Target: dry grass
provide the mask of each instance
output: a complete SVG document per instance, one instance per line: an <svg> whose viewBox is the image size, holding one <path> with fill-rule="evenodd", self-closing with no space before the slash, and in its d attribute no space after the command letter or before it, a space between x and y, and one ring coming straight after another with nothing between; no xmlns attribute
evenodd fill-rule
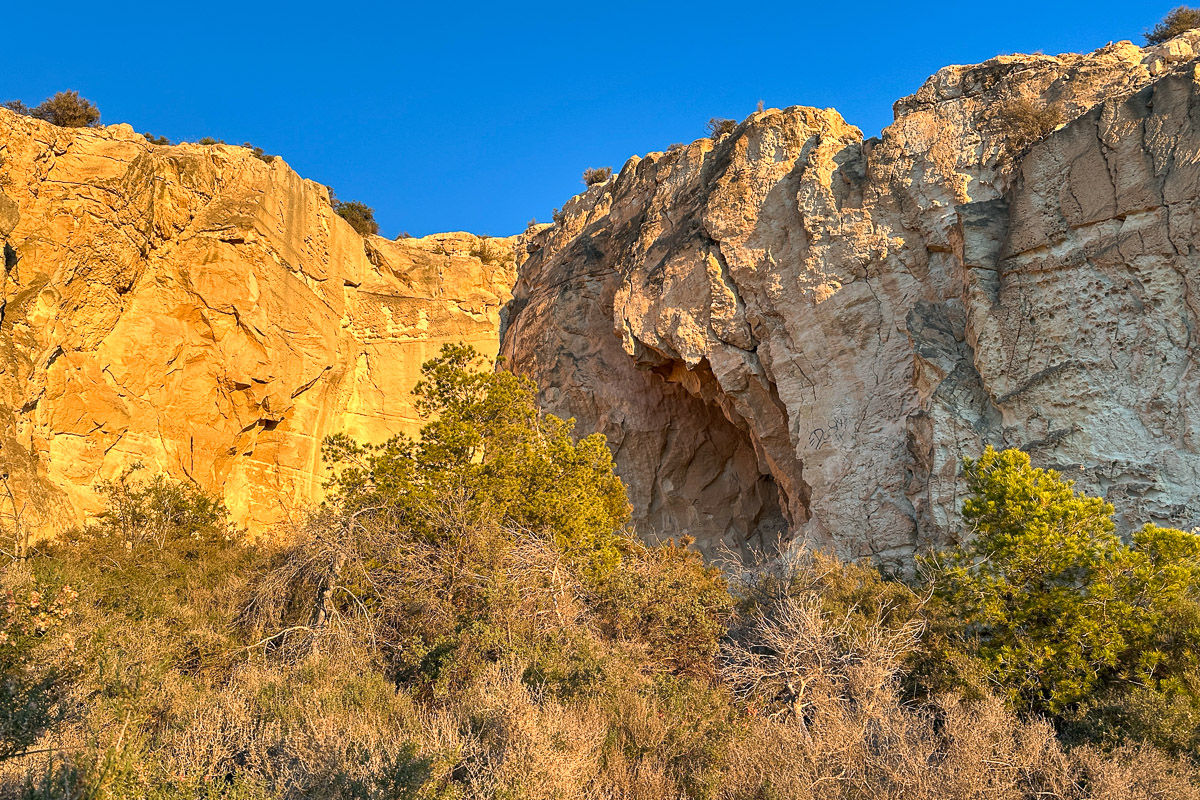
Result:
<svg viewBox="0 0 1200 800"><path fill-rule="evenodd" d="M155 561L153 580L138 585L123 566L73 621L90 657L65 707L69 714L28 756L0 763L0 797L191 798L429 798L801 800L1135 800L1200 798L1195 768L1152 749L1127 747L1108 754L1089 748L1065 749L1047 722L1019 719L995 696L974 703L948 694L920 704L907 699L901 684L906 654L917 644L920 623L892 585L819 556L797 558L746 584L739 593L743 610L710 677L671 670L636 641L605 636L594 606L555 550L539 537L485 528L464 529L453 546L427 547L411 541L391 557L404 566L379 588L392 605L358 616L353 601L336 605L324 628L310 624L322 584L341 554L344 585L386 577L357 562L364 554L346 546L350 533L314 516L302 544L261 556L275 567L247 569L236 551L181 579ZM525 643L473 661L435 691L418 681L397 680L388 640L399 643L419 626L445 626L454 616L437 601L482 582L501 592L487 623ZM298 603L307 638L258 644ZM222 624L250 591L258 632ZM571 648L591 653L579 662L595 673L583 681L557 676ZM378 556L390 540L370 537L357 543ZM245 573L260 575L249 591ZM444 528L457 524L451 507ZM308 588L283 600L297 584Z"/></svg>

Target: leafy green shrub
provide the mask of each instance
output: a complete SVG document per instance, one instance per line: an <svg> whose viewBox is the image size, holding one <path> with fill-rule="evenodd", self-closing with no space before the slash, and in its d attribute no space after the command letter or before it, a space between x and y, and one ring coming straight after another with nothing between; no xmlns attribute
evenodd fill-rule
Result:
<svg viewBox="0 0 1200 800"><path fill-rule="evenodd" d="M337 198L333 188L329 187L330 202L335 212L350 224L353 229L362 236L377 235L379 230L379 226L374 217L374 210L362 202L356 201L342 201Z"/></svg>
<svg viewBox="0 0 1200 800"><path fill-rule="evenodd" d="M65 91L57 93L44 101L32 110L31 116L44 120L61 127L90 127L98 125L101 114L94 104L82 97L75 91Z"/></svg>
<svg viewBox="0 0 1200 800"><path fill-rule="evenodd" d="M629 515L624 487L612 471L612 459L603 436L596 434L572 441L572 423L538 411L534 383L509 372L482 370L477 351L465 345L444 345L439 357L422 365L423 380L414 389L419 412L429 420L416 440L400 435L378 445L361 445L339 435L326 440L325 457L335 470L331 500L350 513L366 513L395 519L430 541L443 534L435 512L443 511L446 498L463 495L467 514L474 519L486 514L500 523L547 535L563 552L601 573L619 561L622 537L615 535Z"/></svg>
<svg viewBox="0 0 1200 800"><path fill-rule="evenodd" d="M964 502L963 519L974 531L973 541L925 562L936 598L943 604L934 612L958 618L960 646L976 655L1016 709L1062 715L1109 691L1143 686L1170 696L1191 694L1200 661L1200 536L1146 525L1127 546L1114 534L1113 507L1101 499L1079 494L1053 470L1032 469L1027 455L1017 450L996 451L989 447L979 460L965 459L965 474L972 496Z"/></svg>
<svg viewBox="0 0 1200 800"><path fill-rule="evenodd" d="M1145 37L1147 45L1156 45L1167 41L1189 30L1200 28L1200 9L1184 6L1180 6L1173 9L1151 30L1145 33Z"/></svg>
<svg viewBox="0 0 1200 800"><path fill-rule="evenodd" d="M149 133L143 133L143 137L151 144L156 145L168 146L172 144L171 140L165 136L159 136Z"/></svg>
<svg viewBox="0 0 1200 800"><path fill-rule="evenodd" d="M32 109L19 100L5 101L4 107L19 114L46 121L61 127L93 127L99 125L100 113L96 106L72 90L57 93Z"/></svg>
<svg viewBox="0 0 1200 800"><path fill-rule="evenodd" d="M677 544L672 540L656 548L634 543L626 554L621 568L608 574L597 589L595 602L604 630L620 639L641 642L649 659L676 673L711 676L720 639L725 634L733 603L724 577L717 567L706 566L699 554L689 549L690 538Z"/></svg>
<svg viewBox="0 0 1200 800"><path fill-rule="evenodd" d="M736 120L727 118L713 117L708 122L706 128L708 133L711 138L717 139L730 134L736 130L737 124Z"/></svg>
<svg viewBox="0 0 1200 800"><path fill-rule="evenodd" d="M605 167L601 168L590 168L585 170L582 176L582 182L589 187L605 183L612 178L612 171L611 167Z"/></svg>
<svg viewBox="0 0 1200 800"><path fill-rule="evenodd" d="M160 550L173 542L185 542L200 546L212 546L234 541L240 534L228 519L228 514L222 503L190 482L174 481L160 474L146 480L139 479L143 464L135 463L120 474L116 480L99 482L98 487L107 500L105 511L100 514L97 523L80 534L86 538L113 538L119 546L131 550L151 545Z"/></svg>
<svg viewBox="0 0 1200 800"><path fill-rule="evenodd" d="M197 144L205 146L210 146L220 144L225 144L224 140L219 140L210 136L205 136L198 140Z"/></svg>

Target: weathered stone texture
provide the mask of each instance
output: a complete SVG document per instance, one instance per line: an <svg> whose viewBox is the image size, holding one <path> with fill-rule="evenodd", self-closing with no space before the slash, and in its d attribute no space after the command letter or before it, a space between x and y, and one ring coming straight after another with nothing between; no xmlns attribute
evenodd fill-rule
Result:
<svg viewBox="0 0 1200 800"><path fill-rule="evenodd" d="M409 393L422 363L446 342L464 340L490 355L497 351L499 314L514 279L512 259L497 258L512 242L455 234L393 241L357 235L331 208L325 187L299 177L278 157L267 164L243 148L218 145L152 146L125 125L83 130L62 129L0 110L0 234L5 254L0 331L0 454L26 526L47 531L80 521L100 508L95 481L114 477L133 462L197 483L223 497L238 520L259 531L321 497L320 445L325 434L343 431L372 442L418 426Z"/></svg>
<svg viewBox="0 0 1200 800"><path fill-rule="evenodd" d="M706 546L766 543L784 530L851 555L896 559L952 533L961 497L959 459L989 443L1019 446L1116 502L1125 523L1151 520L1178 525L1200 524L1200 455L1192 420L1200 411L1195 369L1196 211L1200 132L1193 129L1198 32L1153 49L1119 43L1087 55L1001 57L977 66L944 68L896 107L896 122L871 141L833 111L798 107L755 113L729 136L629 161L615 179L568 202L561 223L533 237L508 311L502 351L512 367L539 380L547 408L608 433L633 494L636 521L650 536L691 532ZM1027 151L1017 148L1003 109L1019 99L1060 109L1066 123Z"/></svg>

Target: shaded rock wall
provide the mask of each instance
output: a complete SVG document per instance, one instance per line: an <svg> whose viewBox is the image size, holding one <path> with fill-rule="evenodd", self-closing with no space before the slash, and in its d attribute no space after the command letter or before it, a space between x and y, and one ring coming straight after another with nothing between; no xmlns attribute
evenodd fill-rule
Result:
<svg viewBox="0 0 1200 800"><path fill-rule="evenodd" d="M981 65L946 67L896 107L896 122L871 141L833 111L798 107L756 113L730 135L628 162L616 178L568 202L561 223L533 237L505 318L503 352L512 367L539 380L546 408L608 434L633 495L635 520L650 538L689 531L706 547L768 543L786 531L852 556L896 559L953 534L960 498L959 459L988 443L1025 447L1039 464L1056 466L1116 503L1126 524L1149 520L1185 526L1200 523L1199 456L1191 421L1200 409L1195 383L1196 269L1193 231L1200 134L1192 128L1197 32L1153 49L1118 43L1087 55L1000 57ZM1060 109L1067 123L1028 150L1022 148L1004 110L1021 100Z"/></svg>

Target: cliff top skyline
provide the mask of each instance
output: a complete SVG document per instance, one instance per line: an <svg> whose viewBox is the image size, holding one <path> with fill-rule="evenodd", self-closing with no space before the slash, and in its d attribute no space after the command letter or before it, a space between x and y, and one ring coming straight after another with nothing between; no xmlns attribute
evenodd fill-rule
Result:
<svg viewBox="0 0 1200 800"><path fill-rule="evenodd" d="M6 46L11 63L24 65L0 79L0 96L35 103L61 89L76 89L100 107L104 123L128 122L137 130L188 142L207 137L251 143L283 156L302 174L334 186L341 196L373 206L384 236L458 230L503 236L522 230L531 215L548 222L553 208L582 188L579 177L585 167L620 167L628 157L702 137L709 117L745 118L757 105L833 107L870 137L892 122L891 106L945 64L981 62L997 54L1019 52L1084 52L1123 38L1141 44L1142 36L1174 3L1011 3L1002 14L987 6L967 6L941 17L891 4L868 2L854 7L783 5L747 13L717 3L666 3L651 13L632 3L583 8L542 3L519 10L474 4L378 9L355 3L331 10L303 2L246 16L230 5L198 25L193 11L157 6L153 14L119 15L106 8L68 1L60 16L73 22L55 31L54 58L45 58L45 40L33 35L17 37ZM38 31L46 22L32 5L13 9L12 30Z"/></svg>

